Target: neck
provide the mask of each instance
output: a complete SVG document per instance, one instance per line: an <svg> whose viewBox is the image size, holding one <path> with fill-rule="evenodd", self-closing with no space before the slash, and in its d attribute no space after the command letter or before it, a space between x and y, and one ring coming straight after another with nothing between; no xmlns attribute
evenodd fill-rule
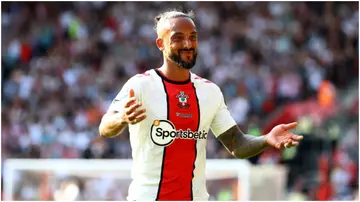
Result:
<svg viewBox="0 0 360 202"><path fill-rule="evenodd" d="M166 77L171 80L180 82L185 81L189 79L189 70L186 69L179 66L171 61L168 61L165 57L164 59L164 63L159 69L164 75Z"/></svg>

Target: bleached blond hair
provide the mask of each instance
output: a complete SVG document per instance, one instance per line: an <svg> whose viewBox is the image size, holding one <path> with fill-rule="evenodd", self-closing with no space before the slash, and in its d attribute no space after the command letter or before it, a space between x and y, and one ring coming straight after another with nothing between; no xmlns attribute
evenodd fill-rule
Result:
<svg viewBox="0 0 360 202"><path fill-rule="evenodd" d="M190 18L195 24L195 14L193 11L183 12L177 9L174 9L161 13L155 17L154 21L155 23L154 29L156 33L159 33L159 27L161 27L160 25L168 19L171 19L181 17L186 17Z"/></svg>

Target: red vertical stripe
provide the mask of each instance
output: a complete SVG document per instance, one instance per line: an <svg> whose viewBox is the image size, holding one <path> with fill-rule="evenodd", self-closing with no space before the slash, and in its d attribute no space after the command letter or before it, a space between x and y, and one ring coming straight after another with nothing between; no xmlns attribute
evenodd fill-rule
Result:
<svg viewBox="0 0 360 202"><path fill-rule="evenodd" d="M164 152L163 163L158 195L156 200L193 200L192 189L192 184L193 172L195 167L196 153L196 139L176 139L173 143L164 148ZM199 105L195 90L191 82L184 84L176 84L169 81L163 80L164 87L167 94L168 120L172 122L178 131L180 129L185 130L189 129L194 132L198 130L199 124ZM179 102L179 98L177 96L181 91L190 97L187 100L188 108L183 108L178 106ZM193 118L186 118L177 116L177 113L187 114L191 114Z"/></svg>

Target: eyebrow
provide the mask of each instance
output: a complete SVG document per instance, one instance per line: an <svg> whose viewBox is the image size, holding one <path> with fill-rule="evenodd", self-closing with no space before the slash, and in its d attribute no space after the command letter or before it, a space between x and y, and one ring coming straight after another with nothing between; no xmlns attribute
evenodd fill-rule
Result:
<svg viewBox="0 0 360 202"><path fill-rule="evenodd" d="M181 35L185 33L180 32L176 32L172 34L173 36L176 35ZM191 32L191 34L198 34L196 33L198 32L195 31Z"/></svg>

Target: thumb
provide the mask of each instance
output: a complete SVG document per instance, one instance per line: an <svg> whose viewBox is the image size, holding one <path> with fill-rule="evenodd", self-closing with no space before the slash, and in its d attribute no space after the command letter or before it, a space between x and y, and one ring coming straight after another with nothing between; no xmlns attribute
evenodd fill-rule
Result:
<svg viewBox="0 0 360 202"><path fill-rule="evenodd" d="M284 130L290 130L296 128L296 126L299 124L296 122L295 122L288 124L284 124L283 127Z"/></svg>
<svg viewBox="0 0 360 202"><path fill-rule="evenodd" d="M135 94L133 89L130 89L129 94L129 98L135 97Z"/></svg>

